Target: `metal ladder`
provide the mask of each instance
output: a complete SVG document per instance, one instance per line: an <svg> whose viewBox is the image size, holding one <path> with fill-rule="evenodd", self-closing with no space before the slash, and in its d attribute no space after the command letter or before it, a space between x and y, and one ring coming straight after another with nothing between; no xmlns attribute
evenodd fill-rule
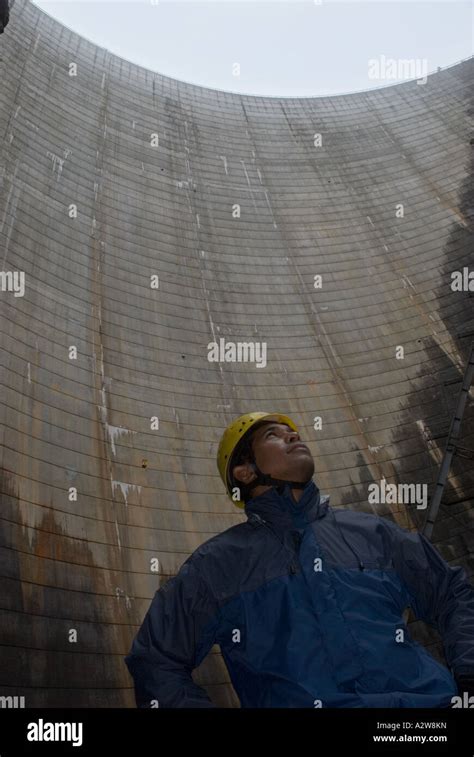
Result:
<svg viewBox="0 0 474 757"><path fill-rule="evenodd" d="M462 419L471 385L474 375L474 342L472 342L470 353L466 367L456 408L451 423L447 438L445 451L440 466L436 486L427 515L427 518L422 533L426 538L431 539L434 525L439 509L452 460L454 454L467 458L474 459L474 450L463 447L456 444L460 431Z"/></svg>

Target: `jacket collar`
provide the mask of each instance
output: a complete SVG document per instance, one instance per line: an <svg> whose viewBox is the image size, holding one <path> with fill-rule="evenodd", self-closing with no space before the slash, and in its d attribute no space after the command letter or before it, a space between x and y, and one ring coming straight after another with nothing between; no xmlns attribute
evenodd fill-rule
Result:
<svg viewBox="0 0 474 757"><path fill-rule="evenodd" d="M324 516L328 510L329 496L321 496L320 491L314 481L310 480L305 486L299 502L295 502L292 496L291 489L287 483L281 493L274 487L248 501L245 506L245 511L249 520L260 520L284 528L303 528L311 522Z"/></svg>

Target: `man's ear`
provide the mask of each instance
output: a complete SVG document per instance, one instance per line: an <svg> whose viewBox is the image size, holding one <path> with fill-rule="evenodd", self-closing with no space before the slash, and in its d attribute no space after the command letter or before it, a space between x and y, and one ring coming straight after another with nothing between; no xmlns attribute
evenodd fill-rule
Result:
<svg viewBox="0 0 474 757"><path fill-rule="evenodd" d="M252 467L250 463L243 463L245 464L238 465L233 468L233 475L235 479L246 485L250 484L256 477L256 474Z"/></svg>

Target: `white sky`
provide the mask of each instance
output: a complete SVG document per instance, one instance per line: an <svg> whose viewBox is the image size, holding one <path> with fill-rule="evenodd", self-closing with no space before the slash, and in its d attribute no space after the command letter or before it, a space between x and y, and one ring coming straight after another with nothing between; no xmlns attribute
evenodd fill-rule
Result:
<svg viewBox="0 0 474 757"><path fill-rule="evenodd" d="M207 3L196 0L137 0L131 1L111 0L78 2L74 0L34 0L36 5L79 34L122 57L158 72L184 81L229 91L274 96L306 96L344 93L392 84L405 78L419 78L424 69L432 71L471 56L474 52L474 4L463 0L402 0L395 2L376 0L369 2L324 0L319 4L313 0L237 0L215 0ZM412 75L397 69L397 78L385 69L386 77L376 79L369 77L369 60L381 60L386 59L413 59ZM240 64L240 76L233 75L234 63Z"/></svg>

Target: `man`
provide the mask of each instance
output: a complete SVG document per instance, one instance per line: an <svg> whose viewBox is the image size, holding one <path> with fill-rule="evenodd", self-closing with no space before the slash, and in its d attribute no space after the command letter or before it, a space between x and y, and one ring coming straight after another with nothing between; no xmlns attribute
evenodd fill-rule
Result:
<svg viewBox="0 0 474 757"><path fill-rule="evenodd" d="M4 29L7 25L9 21L9 4L8 0L0 0L0 34L4 32Z"/></svg>
<svg viewBox="0 0 474 757"><path fill-rule="evenodd" d="M314 461L308 448L302 444L295 424L288 416L258 412L241 416L226 429L218 449L218 468L230 497L238 507L244 507L248 519L205 542L187 559L178 574L157 591L125 662L134 679L137 707L214 707L204 690L194 683L190 672L199 665L214 644L218 643L242 707L449 707L454 696L471 689L474 678L474 591L461 567L451 568L424 536L404 530L387 519L343 509L333 511L313 481ZM418 617L439 628L450 670L410 638L402 613L409 604Z"/></svg>

